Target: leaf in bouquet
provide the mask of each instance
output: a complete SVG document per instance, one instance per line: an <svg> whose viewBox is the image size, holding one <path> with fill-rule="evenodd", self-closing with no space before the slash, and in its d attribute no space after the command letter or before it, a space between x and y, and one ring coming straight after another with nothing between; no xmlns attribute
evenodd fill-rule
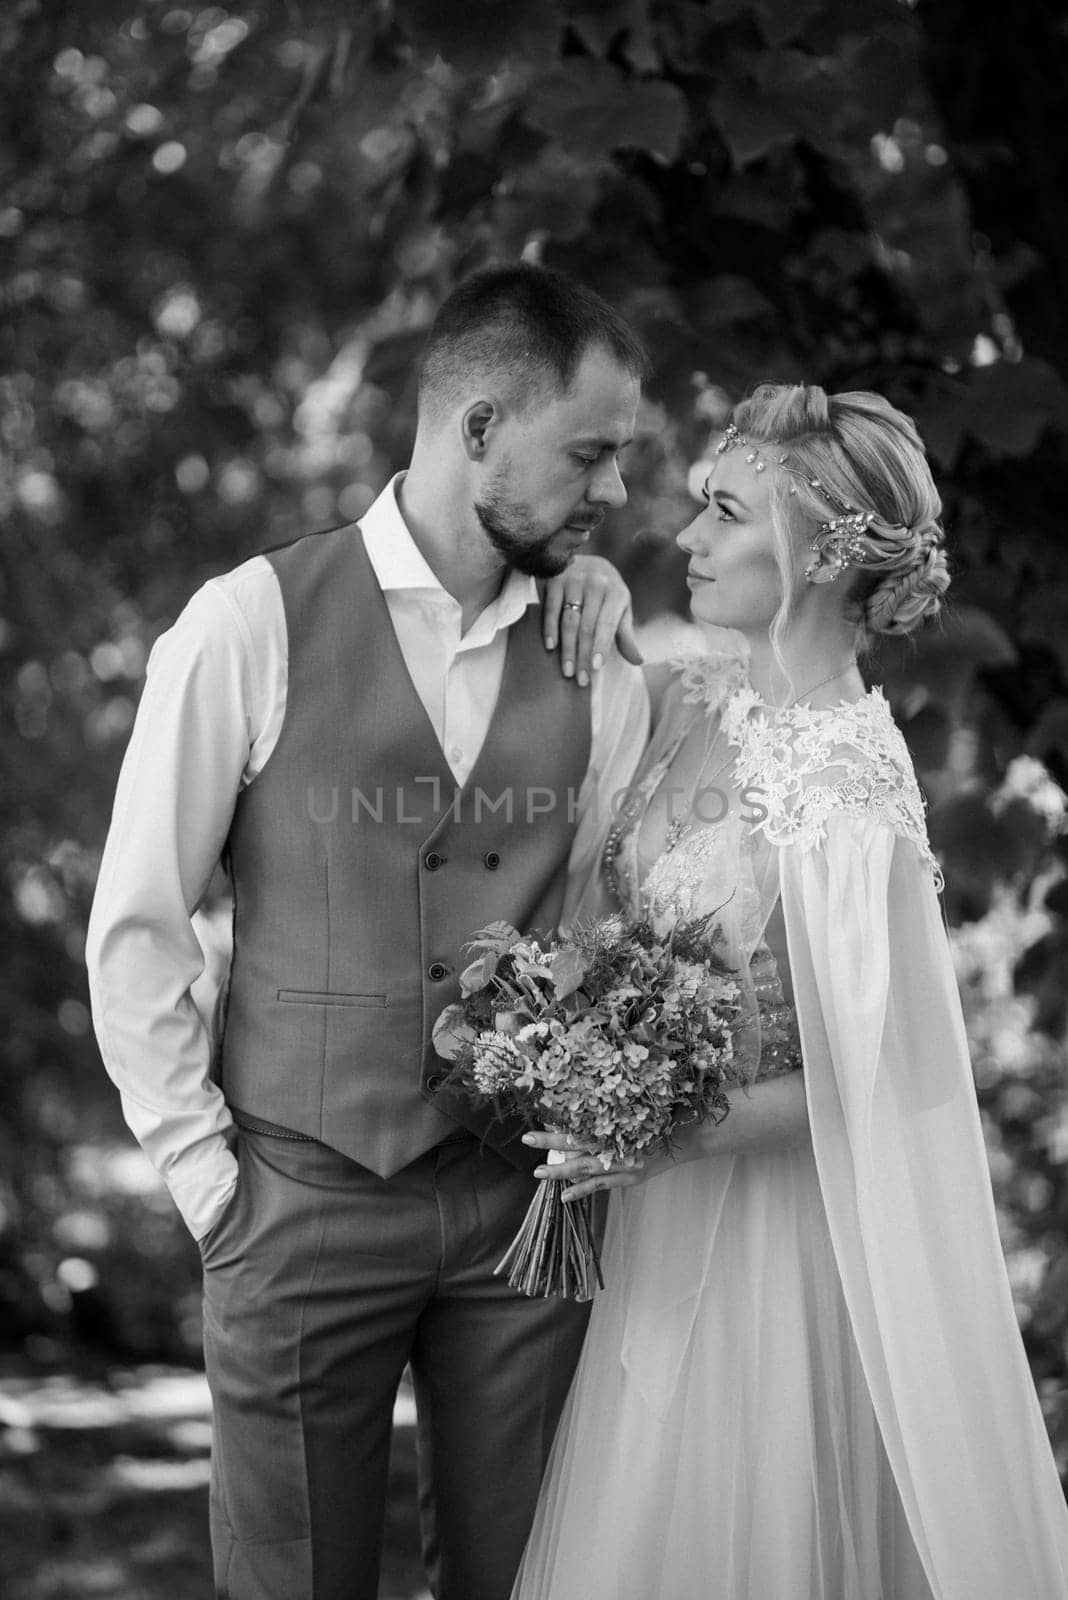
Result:
<svg viewBox="0 0 1068 1600"><path fill-rule="evenodd" d="M496 973L500 959L500 953L492 949L485 949L461 971L459 982L461 994L466 997L485 989Z"/></svg>
<svg viewBox="0 0 1068 1600"><path fill-rule="evenodd" d="M671 949L678 958L699 962L718 974L727 974L732 970L721 953L723 945L723 936L719 913L724 909L722 905L701 917L678 923L671 932L669 941Z"/></svg>
<svg viewBox="0 0 1068 1600"><path fill-rule="evenodd" d="M476 932L465 946L476 955L490 950L499 957L505 954L521 942L521 936L512 925L504 921L495 921Z"/></svg>
<svg viewBox="0 0 1068 1600"><path fill-rule="evenodd" d="M589 960L575 945L563 945L553 956L549 969L558 999L564 999L575 993L581 986L586 975Z"/></svg>
<svg viewBox="0 0 1068 1600"><path fill-rule="evenodd" d="M588 958L596 954L605 955L616 949L626 936L626 925L620 913L605 918L579 920L572 926L569 941Z"/></svg>
<svg viewBox="0 0 1068 1600"><path fill-rule="evenodd" d="M473 1044L478 1034L466 1019L463 1007L458 1004L452 1004L444 1009L436 1020L432 1032L432 1043L437 1054L443 1059L453 1061L459 1059Z"/></svg>
<svg viewBox="0 0 1068 1600"><path fill-rule="evenodd" d="M516 973L514 989L510 991L510 998L520 1016L530 1021L540 1021L552 1008L553 1002L548 983L539 982L537 978Z"/></svg>
<svg viewBox="0 0 1068 1600"><path fill-rule="evenodd" d="M590 1036L599 1032L604 1019L595 1008L588 1008L570 1022L568 1030L568 1036L573 1045L581 1046Z"/></svg>
<svg viewBox="0 0 1068 1600"><path fill-rule="evenodd" d="M550 970L543 962L529 956L520 949L512 949L512 959L516 974L519 978L528 978L539 984L549 981Z"/></svg>
<svg viewBox="0 0 1068 1600"><path fill-rule="evenodd" d="M613 1002L627 1002L643 997L644 991L641 986L632 981L626 981L618 984L613 990L610 997ZM633 977L632 972L628 977Z"/></svg>

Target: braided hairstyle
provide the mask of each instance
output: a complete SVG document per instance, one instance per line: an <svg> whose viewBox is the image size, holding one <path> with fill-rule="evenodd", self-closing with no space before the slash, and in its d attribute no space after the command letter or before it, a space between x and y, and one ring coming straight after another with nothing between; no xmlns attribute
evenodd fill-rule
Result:
<svg viewBox="0 0 1068 1600"><path fill-rule="evenodd" d="M742 435L772 447L768 453L783 464L773 486L772 503L786 598L772 635L782 632L815 529L846 510L871 514L867 528L856 537L849 564L849 603L854 609L862 645L874 634L906 634L939 611L950 580L940 523L941 503L914 421L875 392L860 391L829 395L819 386L763 384L735 409L733 421Z"/></svg>

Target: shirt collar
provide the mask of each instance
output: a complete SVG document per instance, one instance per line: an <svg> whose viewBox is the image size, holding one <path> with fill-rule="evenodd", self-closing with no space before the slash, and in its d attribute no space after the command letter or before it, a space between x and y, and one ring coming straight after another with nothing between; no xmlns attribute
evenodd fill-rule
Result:
<svg viewBox="0 0 1068 1600"><path fill-rule="evenodd" d="M457 601L446 591L418 548L403 518L396 495L405 473L398 473L388 483L359 522L370 563L383 593L405 591L437 594L458 605ZM498 594L483 611L475 625L481 634L486 623L495 630L511 626L539 597L535 579L514 569L509 570Z"/></svg>

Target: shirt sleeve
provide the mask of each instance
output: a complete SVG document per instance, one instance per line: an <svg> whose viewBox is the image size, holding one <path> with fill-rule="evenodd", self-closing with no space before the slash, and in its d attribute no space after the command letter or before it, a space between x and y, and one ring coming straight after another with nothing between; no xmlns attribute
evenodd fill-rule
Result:
<svg viewBox="0 0 1068 1600"><path fill-rule="evenodd" d="M248 623L232 589L215 579L196 594L172 628L158 639L149 659L147 681L121 771L89 925L87 955L94 1024L106 1069L119 1090L126 1121L166 1183L190 1231L199 1239L221 1215L236 1186L237 1165L226 1138L232 1121L219 1088L210 1080L211 1032L191 993L207 959L192 921L220 860L240 788L262 756L263 692Z"/></svg>
<svg viewBox="0 0 1068 1600"><path fill-rule="evenodd" d="M650 722L649 696L642 670L626 661L614 648L600 671L593 676L591 691L591 742L589 766L576 803L576 830L569 860L567 889L561 923L567 927L581 901L588 908L593 882L598 873L605 837L619 816L622 805L649 738Z"/></svg>

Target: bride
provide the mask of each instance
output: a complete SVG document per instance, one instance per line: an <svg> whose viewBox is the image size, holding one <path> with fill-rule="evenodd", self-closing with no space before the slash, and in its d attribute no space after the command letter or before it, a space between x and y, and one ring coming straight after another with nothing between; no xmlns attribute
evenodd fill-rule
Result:
<svg viewBox="0 0 1068 1600"><path fill-rule="evenodd" d="M904 633L938 610L948 582L936 492L914 424L876 394L766 385L740 407L720 443L703 510L682 535L696 620L738 631L748 643L747 666L728 653L674 665L662 685L654 733L624 821L611 835L602 872L626 911L664 923L714 910L748 993L748 1022L738 1040L751 1080L722 1125L687 1129L676 1155L605 1173L581 1150L538 1174L570 1179L570 1197L611 1188L604 1277L512 1600L1054 1600L1068 1594L1068 1517L1016 1324L1000 1249L957 991L938 901L939 878L907 749L879 689L866 692L855 657L874 633ZM533 1133L528 1141L550 1149L562 1139Z"/></svg>

